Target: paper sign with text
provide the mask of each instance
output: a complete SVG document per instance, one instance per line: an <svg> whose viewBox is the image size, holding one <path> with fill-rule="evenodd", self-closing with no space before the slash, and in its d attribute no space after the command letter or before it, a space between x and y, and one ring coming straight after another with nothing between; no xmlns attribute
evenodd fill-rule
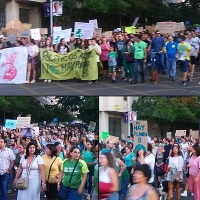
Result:
<svg viewBox="0 0 200 200"><path fill-rule="evenodd" d="M40 29L38 28L36 29L30 29L31 34L31 38L35 40L41 40L41 38Z"/></svg>
<svg viewBox="0 0 200 200"><path fill-rule="evenodd" d="M75 38L88 39L92 39L93 35L94 29L93 23L89 23L75 22L74 31Z"/></svg>
<svg viewBox="0 0 200 200"><path fill-rule="evenodd" d="M16 129L17 125L17 120L6 119L5 128L10 129L11 130Z"/></svg>
<svg viewBox="0 0 200 200"><path fill-rule="evenodd" d="M17 117L17 128L21 128L29 126L27 127L29 127L31 123L30 124L31 120L31 117Z"/></svg>
<svg viewBox="0 0 200 200"><path fill-rule="evenodd" d="M119 139L119 137L108 135L106 141L112 141L114 143L118 143Z"/></svg>
<svg viewBox="0 0 200 200"><path fill-rule="evenodd" d="M162 33L166 33L173 34L175 32L177 24L176 22L158 22L156 25L155 30L159 30L161 34Z"/></svg>
<svg viewBox="0 0 200 200"><path fill-rule="evenodd" d="M92 19L94 20L88 20L90 21L88 22L93 24L93 28L96 29L98 29L98 24L97 19Z"/></svg>
<svg viewBox="0 0 200 200"><path fill-rule="evenodd" d="M146 152L147 151L148 135L148 125L147 121L138 120L136 121L131 122L133 123L133 129L134 145L134 150L138 151L142 149Z"/></svg>
<svg viewBox="0 0 200 200"><path fill-rule="evenodd" d="M186 130L176 130L175 135L176 136L185 136L186 134Z"/></svg>

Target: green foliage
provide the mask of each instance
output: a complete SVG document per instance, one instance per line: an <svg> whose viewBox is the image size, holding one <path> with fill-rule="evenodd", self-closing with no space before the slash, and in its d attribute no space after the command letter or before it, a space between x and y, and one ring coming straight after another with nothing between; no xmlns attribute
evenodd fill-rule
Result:
<svg viewBox="0 0 200 200"><path fill-rule="evenodd" d="M138 120L147 120L149 124L150 123L159 124L159 126L167 125L173 129L174 126L178 127L177 126L182 124L185 123L189 124L196 123L199 118L200 120L200 99L197 97L175 97L171 98L167 97L139 97L139 99L138 100L133 102L132 107L133 110L138 111Z"/></svg>

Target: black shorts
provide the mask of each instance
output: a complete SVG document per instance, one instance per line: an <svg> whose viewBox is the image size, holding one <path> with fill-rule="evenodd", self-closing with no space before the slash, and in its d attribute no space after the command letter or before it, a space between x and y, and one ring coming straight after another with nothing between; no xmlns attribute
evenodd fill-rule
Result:
<svg viewBox="0 0 200 200"><path fill-rule="evenodd" d="M119 52L117 59L117 65L118 67L122 67L123 65L123 57Z"/></svg>
<svg viewBox="0 0 200 200"><path fill-rule="evenodd" d="M190 62L192 65L196 64L196 57L194 56L190 56Z"/></svg>
<svg viewBox="0 0 200 200"><path fill-rule="evenodd" d="M189 178L189 169L186 175L186 178Z"/></svg>
<svg viewBox="0 0 200 200"><path fill-rule="evenodd" d="M103 66L103 70L108 70L108 60L104 61L101 61Z"/></svg>

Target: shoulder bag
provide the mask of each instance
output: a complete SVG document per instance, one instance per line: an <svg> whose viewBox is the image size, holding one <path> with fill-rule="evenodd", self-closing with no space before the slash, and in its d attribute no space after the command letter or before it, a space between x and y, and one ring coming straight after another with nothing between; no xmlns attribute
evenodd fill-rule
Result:
<svg viewBox="0 0 200 200"><path fill-rule="evenodd" d="M66 200L68 195L68 192L70 188L70 184L74 173L76 167L79 161L79 158L76 162L71 175L68 183L67 186L62 185L60 189L57 194L57 199L60 200Z"/></svg>
<svg viewBox="0 0 200 200"><path fill-rule="evenodd" d="M46 191L49 191L49 180L51 169L53 164L57 158L57 155L56 157L53 161L49 169L48 178L48 180L46 182Z"/></svg>
<svg viewBox="0 0 200 200"><path fill-rule="evenodd" d="M30 173L31 167L36 157L37 156L35 156L32 161L27 172L27 176L23 178L19 178L16 182L16 186L15 187L20 190L24 190L28 188L29 177Z"/></svg>

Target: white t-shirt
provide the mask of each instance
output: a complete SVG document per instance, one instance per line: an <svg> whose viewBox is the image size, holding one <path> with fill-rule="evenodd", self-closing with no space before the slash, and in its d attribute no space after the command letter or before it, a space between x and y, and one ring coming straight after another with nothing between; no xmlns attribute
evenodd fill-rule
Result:
<svg viewBox="0 0 200 200"><path fill-rule="evenodd" d="M89 141L93 141L94 139L94 135L92 134L88 134L86 135Z"/></svg>
<svg viewBox="0 0 200 200"><path fill-rule="evenodd" d="M28 47L28 53L31 57L32 56L36 53L39 53L39 49L37 45L32 45L34 46L30 45Z"/></svg>
<svg viewBox="0 0 200 200"><path fill-rule="evenodd" d="M145 156L144 160L146 164L150 167L151 171L151 177L148 182L149 183L155 182L154 181L154 173L155 159L154 155L152 153L150 154L146 156Z"/></svg>

